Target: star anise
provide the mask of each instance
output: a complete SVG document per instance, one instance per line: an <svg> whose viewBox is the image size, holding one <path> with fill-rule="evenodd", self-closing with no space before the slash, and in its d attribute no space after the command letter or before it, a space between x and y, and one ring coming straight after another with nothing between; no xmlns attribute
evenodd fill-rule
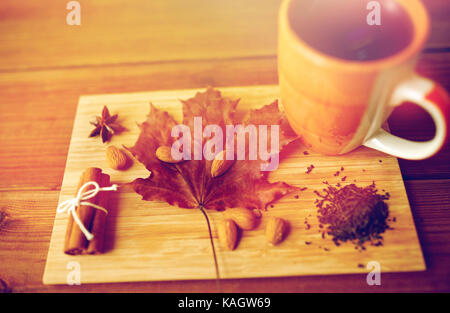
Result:
<svg viewBox="0 0 450 313"><path fill-rule="evenodd" d="M95 126L95 127L90 134L89 137L95 137L100 135L103 143L107 142L113 134L118 133L126 129L116 122L118 114L110 115L108 108L104 105L101 116L97 116L95 121L90 123Z"/></svg>

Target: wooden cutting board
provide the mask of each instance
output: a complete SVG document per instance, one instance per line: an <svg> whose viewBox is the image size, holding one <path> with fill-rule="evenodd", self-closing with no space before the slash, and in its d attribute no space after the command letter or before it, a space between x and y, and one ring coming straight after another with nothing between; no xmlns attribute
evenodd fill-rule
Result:
<svg viewBox="0 0 450 313"><path fill-rule="evenodd" d="M274 207L263 213L262 221L256 230L244 232L238 247L235 251L225 251L217 240L216 227L222 217L220 212L209 211L221 278L237 278L347 273L367 273L366 264L371 261L379 261L381 272L414 271L424 270L425 266L397 159L370 149L362 147L344 156L323 156L310 151L309 155L304 155L305 148L298 142L288 147L284 153L278 169L270 174L270 180L281 180L308 189L299 194L292 194L275 203ZM43 281L47 284L65 284L76 263L79 267L82 283L171 280L212 279L216 277L207 225L201 212L196 209L181 209L162 202L150 202L141 200L134 192L122 190L112 194L105 237L107 252L101 255L68 256L63 253L63 244L68 216L65 212L56 214ZM129 131L113 137L109 144L133 146L139 134L137 123L143 122L149 112L149 102L167 111L181 121L181 105L178 99L188 99L200 90L176 90L135 93L82 96L78 105L59 202L74 197L81 172L88 167L100 167L111 176L112 182L119 183L129 182L138 177L148 177L148 172L137 160L128 171L114 171L107 166L105 159L105 150L108 144L102 144L100 138L88 138L91 128L89 121L107 105L112 114L119 113L119 120ZM316 197L313 191L322 189L325 180L331 183L338 183L344 175L347 182L365 186L375 181L379 190L384 189L392 195L389 204L391 216L397 219L390 224L395 228L384 233L384 245L376 247L367 245L367 250L360 252L350 243L336 247L330 239L322 239L319 231L314 202ZM278 86L261 86L220 88L224 96L241 99L239 109L255 108L270 103L278 97ZM285 241L275 247L265 244L264 229L268 216L282 217L290 222L290 232ZM307 175L306 170L312 163L315 168ZM341 168L345 168L338 177L333 174ZM306 230L305 217L311 225L311 229Z"/></svg>

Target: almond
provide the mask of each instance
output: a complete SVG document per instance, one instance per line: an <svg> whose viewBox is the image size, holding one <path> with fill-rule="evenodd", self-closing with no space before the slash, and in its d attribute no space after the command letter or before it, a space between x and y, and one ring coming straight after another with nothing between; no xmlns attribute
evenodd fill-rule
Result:
<svg viewBox="0 0 450 313"><path fill-rule="evenodd" d="M267 242L273 245L275 245L281 242L284 238L283 238L286 233L287 228L287 224L286 221L281 218L275 217L271 217L268 222L266 226L266 236Z"/></svg>
<svg viewBox="0 0 450 313"><path fill-rule="evenodd" d="M106 160L109 166L113 169L117 170L121 170L125 169L130 165L129 161L130 161L127 155L123 150L118 148L114 146L108 146L106 150Z"/></svg>
<svg viewBox="0 0 450 313"><path fill-rule="evenodd" d="M156 157L161 161L168 163L178 163L182 161L182 159L178 160L175 160L172 156L171 151L171 147L167 146L160 146L156 151Z"/></svg>
<svg viewBox="0 0 450 313"><path fill-rule="evenodd" d="M224 219L218 226L218 232L219 240L224 247L229 250L234 250L236 246L237 238L237 227L235 223L231 220L229 219Z"/></svg>
<svg viewBox="0 0 450 313"><path fill-rule="evenodd" d="M247 230L251 230L255 228L257 224L257 219L253 211L243 208L230 208L232 209L227 209L224 213L225 218L233 220L241 229Z"/></svg>
<svg viewBox="0 0 450 313"><path fill-rule="evenodd" d="M215 177L219 176L223 174L231 167L234 162L234 160L227 160L226 157L226 150L222 150L221 152L216 155L212 163L211 168L211 177Z"/></svg>

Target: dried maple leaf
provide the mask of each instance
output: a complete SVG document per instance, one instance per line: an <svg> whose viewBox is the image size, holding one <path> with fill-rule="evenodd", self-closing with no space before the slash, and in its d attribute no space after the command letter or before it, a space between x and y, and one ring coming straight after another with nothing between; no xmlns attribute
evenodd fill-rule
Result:
<svg viewBox="0 0 450 313"><path fill-rule="evenodd" d="M264 209L271 203L292 191L300 189L283 182L268 182L267 173L260 170L261 160L237 160L228 172L221 176L213 178L210 173L212 161L194 159L176 164L166 164L156 158L155 151L160 146L171 146L176 139L171 136L172 128L178 124L168 113L151 105L151 111L144 123L140 125L141 131L140 135L134 146L128 149L151 173L150 177L137 179L131 183L135 191L145 200L159 200L184 208L201 208L221 210L234 207L242 207L250 209ZM257 125L279 125L279 151L287 144L296 138L286 121L283 114L278 110L278 105L276 101L259 109L249 111L243 119L239 120L236 116L236 108L239 100L233 100L222 97L219 91L209 88L204 92L199 92L192 98L182 102L183 118L182 124L189 126L192 132L194 128L194 117L202 116L203 130L206 125L214 124L221 126L225 137L225 125L250 124ZM202 144L209 139L202 136Z"/></svg>

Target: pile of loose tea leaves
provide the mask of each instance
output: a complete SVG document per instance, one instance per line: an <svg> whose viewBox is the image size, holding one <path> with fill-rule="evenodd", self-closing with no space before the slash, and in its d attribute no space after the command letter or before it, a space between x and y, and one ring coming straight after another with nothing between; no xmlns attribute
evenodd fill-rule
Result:
<svg viewBox="0 0 450 313"><path fill-rule="evenodd" d="M342 242L350 241L354 243L356 248L365 249L363 245L367 242L375 246L382 245L382 234L385 230L390 229L388 222L389 211L388 206L385 202L390 197L389 193L379 194L374 183L366 187L359 187L354 184L350 184L342 187L340 186L335 187L327 183L327 188L324 188L322 193L314 191L319 198L314 201L318 209L318 219L321 225L325 225L324 233L333 237L334 244L338 245Z"/></svg>

